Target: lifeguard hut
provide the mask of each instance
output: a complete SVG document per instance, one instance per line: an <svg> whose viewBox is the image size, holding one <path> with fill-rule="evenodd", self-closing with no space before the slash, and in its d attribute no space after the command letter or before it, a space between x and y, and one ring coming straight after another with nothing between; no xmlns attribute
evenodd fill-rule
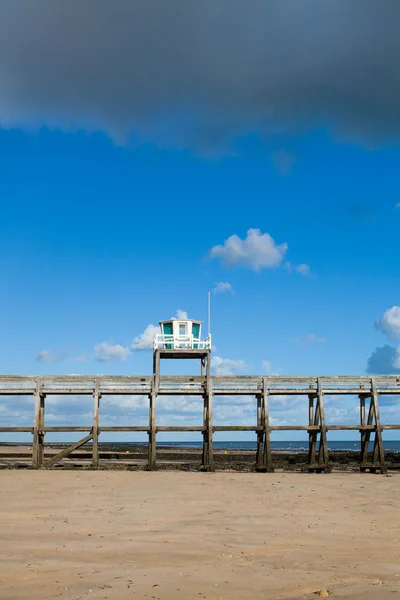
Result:
<svg viewBox="0 0 400 600"><path fill-rule="evenodd" d="M211 335L209 334L205 340L201 340L202 326L204 322L191 319L174 319L176 318L165 321L160 321L161 333L155 336L154 345L154 350L172 350L176 351L187 350L191 351L204 350L211 350Z"/></svg>
<svg viewBox="0 0 400 600"><path fill-rule="evenodd" d="M155 335L154 342L154 375L159 375L159 363L161 358L176 359L201 359L201 374L209 373L209 355L211 351L211 335L209 332L206 338L202 341L202 333L203 321L185 318L186 319L172 318L170 320L160 321L160 326L161 332Z"/></svg>
<svg viewBox="0 0 400 600"><path fill-rule="evenodd" d="M197 430L202 432L204 440L203 447L203 465L206 470L213 470L212 445L212 397L210 371L211 336L209 332L206 338L202 340L202 333L203 321L186 318L173 318L160 322L160 333L155 334L153 348L153 372L154 382L150 399L149 457L150 468L154 468L156 461L156 444L155 440L157 430L155 417L156 409L156 399L159 393L166 394L166 389L160 389L160 359L201 359L201 377L191 376L180 376L174 385L181 385L181 394L190 394L191 387L200 385L202 395L204 400L203 425L197 429L192 427L173 427L163 428L163 431L189 431ZM210 321L210 311L209 309L208 328Z"/></svg>

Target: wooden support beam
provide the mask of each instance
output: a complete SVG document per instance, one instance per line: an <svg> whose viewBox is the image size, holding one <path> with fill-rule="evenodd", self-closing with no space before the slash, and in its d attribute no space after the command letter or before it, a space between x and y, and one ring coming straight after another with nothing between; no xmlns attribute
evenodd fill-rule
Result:
<svg viewBox="0 0 400 600"><path fill-rule="evenodd" d="M375 378L373 376L371 379L371 387L372 393L371 400L374 404L375 421L376 427L374 444L373 459L373 463L374 467L379 467L382 473L386 473L387 469L385 463L385 458L382 434L380 423L380 416L379 409L378 396Z"/></svg>
<svg viewBox="0 0 400 600"><path fill-rule="evenodd" d="M212 389L212 380L210 372L211 362L208 354L206 364L206 370L205 393L203 397L204 401L203 414L203 424L205 429L203 433L203 454L202 465L205 470L210 471L214 471L213 446L213 435L212 412L212 402L213 398Z"/></svg>
<svg viewBox="0 0 400 600"><path fill-rule="evenodd" d="M272 463L271 442L271 428L269 424L269 393L268 388L267 377L263 377L263 382L262 405L262 424L264 428L264 438L263 459L263 463L262 467L265 472L273 472L274 468Z"/></svg>
<svg viewBox="0 0 400 600"><path fill-rule="evenodd" d="M95 389L93 393L94 401L93 426L92 433L93 433L92 452L92 469L98 469L99 465L98 441L99 431L99 411L101 395L99 389L100 391L100 382L97 377L95 384Z"/></svg>
<svg viewBox="0 0 400 600"><path fill-rule="evenodd" d="M330 472L328 450L327 437L327 433L325 420L324 403L321 380L322 379L318 378L317 386L318 397L320 416L320 443L318 461L318 465L323 468L324 468L325 472Z"/></svg>
<svg viewBox="0 0 400 600"><path fill-rule="evenodd" d="M257 395L257 427L259 428L257 432L257 441L256 464L256 469L261 470L263 466L263 450L264 430L260 427L262 427L263 421L262 409L263 399L261 395Z"/></svg>
<svg viewBox="0 0 400 600"><path fill-rule="evenodd" d="M156 469L156 432L157 434L156 425L156 402L160 386L160 354L159 350L155 350L153 357L153 373L152 388L149 397L150 404L149 411L149 448L148 467L151 471Z"/></svg>
<svg viewBox="0 0 400 600"><path fill-rule="evenodd" d="M45 394L43 394L43 382L41 377L38 377L36 381L35 402L34 424L34 428L32 452L32 466L35 468L41 468L43 463L44 451L44 434L42 430L44 426Z"/></svg>
<svg viewBox="0 0 400 600"><path fill-rule="evenodd" d="M366 430L364 429L366 425L366 420L365 403L366 397L363 393L359 395L360 407L360 427L361 425L360 434L360 447L361 449L360 456L362 456L365 447L366 439ZM364 388L364 385L361 385L360 388ZM361 463L361 458L360 461Z"/></svg>
<svg viewBox="0 0 400 600"><path fill-rule="evenodd" d="M367 424L368 428L365 432L365 434L361 439L360 467L360 471L364 471L368 462L368 456L370 437L371 433L371 429L368 429L372 426L374 415L374 404L372 400L372 395L369 401L369 407L367 420Z"/></svg>
<svg viewBox="0 0 400 600"><path fill-rule="evenodd" d="M319 419L319 403L317 399L315 408L314 403L315 394L311 392L308 397L309 399L309 427L315 427ZM308 461L308 465L315 465L316 459L316 449L318 429L314 430L309 430L309 438ZM310 385L310 390L314 388ZM318 416L317 413L317 408L318 410Z"/></svg>
<svg viewBox="0 0 400 600"><path fill-rule="evenodd" d="M70 455L73 451L79 448L85 444L93 438L93 433L90 433L89 435L63 450L43 464L45 468L49 468L53 466L58 462Z"/></svg>

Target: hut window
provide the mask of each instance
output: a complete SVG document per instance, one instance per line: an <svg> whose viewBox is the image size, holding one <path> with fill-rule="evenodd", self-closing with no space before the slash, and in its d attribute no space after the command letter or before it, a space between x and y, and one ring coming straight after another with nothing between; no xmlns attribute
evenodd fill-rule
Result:
<svg viewBox="0 0 400 600"><path fill-rule="evenodd" d="M182 323L180 323L179 326L179 335L182 336L186 335L186 324Z"/></svg>

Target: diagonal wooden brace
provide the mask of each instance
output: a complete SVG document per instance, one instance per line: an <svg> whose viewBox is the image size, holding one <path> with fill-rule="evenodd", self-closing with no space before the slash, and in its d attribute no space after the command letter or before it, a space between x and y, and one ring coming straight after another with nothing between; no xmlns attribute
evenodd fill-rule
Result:
<svg viewBox="0 0 400 600"><path fill-rule="evenodd" d="M93 439L93 432L92 432L71 446L63 450L59 453L46 462L42 465L46 468L52 467L56 463L70 455L73 451L79 448L92 439Z"/></svg>

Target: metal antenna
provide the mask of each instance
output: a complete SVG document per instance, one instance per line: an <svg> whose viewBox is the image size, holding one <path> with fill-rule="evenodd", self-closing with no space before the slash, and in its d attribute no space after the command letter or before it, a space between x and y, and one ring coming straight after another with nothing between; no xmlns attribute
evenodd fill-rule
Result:
<svg viewBox="0 0 400 600"><path fill-rule="evenodd" d="M211 319L211 297L210 290L208 290L208 335L210 335Z"/></svg>

